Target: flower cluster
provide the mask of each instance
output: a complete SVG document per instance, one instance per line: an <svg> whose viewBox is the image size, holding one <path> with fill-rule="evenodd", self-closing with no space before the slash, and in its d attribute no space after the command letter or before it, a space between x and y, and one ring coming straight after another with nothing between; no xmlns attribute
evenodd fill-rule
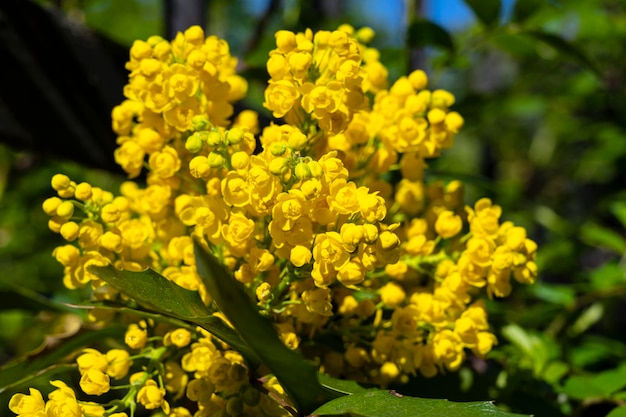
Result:
<svg viewBox="0 0 626 417"><path fill-rule="evenodd" d="M428 76L419 69L389 85L377 51L367 46L374 32L345 25L334 31L276 32L276 46L266 63L270 78L263 104L279 121L259 129L256 113L244 110L231 120L233 102L243 97L248 86L234 71L236 62L223 39L205 37L201 29L193 26L170 43L157 37L135 42L130 52L130 80L124 91L127 100L112 111L113 128L119 136L115 158L132 179L148 167L145 187L131 180L121 185L120 196L57 173L51 182L58 195L45 201L42 208L50 216L49 227L69 241L53 253L64 268L64 284L69 288L92 286L95 300L124 298L88 271L90 264L137 271L150 267L182 287L198 292L208 306L212 301L196 271L192 240L200 240L256 299L259 310L273 321L281 340L291 349L300 349L330 375L383 385L406 382L409 377L458 370L468 354L484 357L497 341L488 324L484 297L505 297L512 291L512 279L527 284L535 281L535 244L521 227L500 220L501 208L485 198L465 207L461 182L426 182L426 161L450 146L464 119L450 109L455 99L448 91L427 89ZM128 378L124 406L157 409L172 416L249 415L281 415L285 413L266 393L285 394L274 378L263 379L263 389L250 383L242 356L200 329L169 328L144 321L130 325L124 339L128 350L86 350L77 357L82 392L98 396L112 389L112 380ZM37 416L61 395L52 393L46 404L37 390L17 395L11 400L11 410L23 417ZM126 415L121 404L92 415ZM319 335L334 335L341 343L327 346ZM142 358L142 370L128 377L129 369ZM79 413L87 405L74 406L74 392L66 403ZM172 406L183 396L195 406ZM94 309L93 320L107 320L107 315Z"/></svg>

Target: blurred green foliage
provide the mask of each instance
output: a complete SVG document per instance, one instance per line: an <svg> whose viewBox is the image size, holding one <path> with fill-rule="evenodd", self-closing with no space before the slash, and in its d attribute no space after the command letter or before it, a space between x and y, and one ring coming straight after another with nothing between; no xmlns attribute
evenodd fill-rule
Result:
<svg viewBox="0 0 626 417"><path fill-rule="evenodd" d="M486 195L502 206L506 217L523 226L539 244L540 281L505 302L493 301L488 307L501 344L485 362L477 359L457 374L439 376L431 380L417 379L398 389L411 395L458 400L494 400L513 411L539 415L626 416L626 336L623 331L626 318L626 159L626 69L626 4L618 0L516 1L508 18L502 20L500 0L465 2L476 13L476 23L454 34L419 15L419 9L407 11L410 24L388 27L379 47L392 75L403 74L421 53L433 87L451 90L457 98L455 109L465 116L466 125L454 148L431 164L431 179L463 178L469 202ZM61 268L49 255L61 238L48 231L40 203L50 194L49 178L58 171L112 190L123 178L88 170L72 163L48 160L0 147L0 361L25 354L41 344L53 318L42 311L64 311L61 302L80 302L80 296L62 289ZM348 6L310 13L308 1L283 1L272 14L252 10L242 1L210 1L207 30L227 39L242 62L242 70L250 83L251 101L258 102L266 80L264 65L276 29L331 28L341 22L368 24L366 17ZM61 1L64 12L126 46L136 39L164 33L162 2L135 0ZM401 31L406 44L389 44L394 30Z"/></svg>

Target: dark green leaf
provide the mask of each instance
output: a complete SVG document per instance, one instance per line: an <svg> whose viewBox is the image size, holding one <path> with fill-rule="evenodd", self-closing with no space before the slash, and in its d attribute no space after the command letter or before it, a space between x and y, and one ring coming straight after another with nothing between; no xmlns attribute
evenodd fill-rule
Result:
<svg viewBox="0 0 626 417"><path fill-rule="evenodd" d="M586 243L592 246L600 247L614 251L619 254L626 252L626 239L614 231L594 223L586 223L581 228L581 239Z"/></svg>
<svg viewBox="0 0 626 417"><path fill-rule="evenodd" d="M260 359L276 377L294 402L297 410L307 414L319 405L324 392L318 380L316 367L306 361L298 352L288 349L279 339L270 321L261 316L256 307L239 282L228 274L214 257L194 241L194 245L197 270L211 296L221 311L237 330L243 339L256 353Z"/></svg>
<svg viewBox="0 0 626 417"><path fill-rule="evenodd" d="M312 414L321 416L326 415L341 415L350 413L356 415L366 417L438 417L442 416L451 417L483 417L487 415L493 417L511 417L523 415L508 413L497 408L490 402L473 402L461 403L435 399L425 399L403 396L392 391L376 390L363 393L345 396L333 400L316 409Z"/></svg>
<svg viewBox="0 0 626 417"><path fill-rule="evenodd" d="M436 46L446 49L450 51L454 51L454 44L452 38L448 32L440 26L428 20L420 19L415 19L410 25L408 31L408 45L411 47L416 48L428 46Z"/></svg>
<svg viewBox="0 0 626 417"><path fill-rule="evenodd" d="M111 266L103 267L91 266L89 270L107 283L121 291L144 307L156 312L194 323L202 327L241 353L253 368L260 363L256 354L241 339L237 332L227 325L218 317L213 316L196 291L191 291L181 287L161 275L155 271L150 269L138 272L119 270Z"/></svg>
<svg viewBox="0 0 626 417"><path fill-rule="evenodd" d="M481 22L487 26L490 26L497 22L500 16L501 6L501 0L463 0L472 10L476 16Z"/></svg>
<svg viewBox="0 0 626 417"><path fill-rule="evenodd" d="M77 351L99 340L109 337L118 337L123 336L126 327L118 326L108 326L108 327L96 330L91 330L87 332L80 332L68 338L63 339L63 342L49 348L45 343L41 346L23 356L0 367L0 393L21 387L26 384L34 378L51 375L70 369L74 369L76 365L58 365L62 360L72 353Z"/></svg>
<svg viewBox="0 0 626 417"><path fill-rule="evenodd" d="M544 1L540 0L516 0L513 10L512 20L516 22L521 23L525 21L541 8L545 3Z"/></svg>
<svg viewBox="0 0 626 417"><path fill-rule="evenodd" d="M626 228L626 202L619 201L612 204L611 205L610 209L613 215L619 220L622 225Z"/></svg>
<svg viewBox="0 0 626 417"><path fill-rule="evenodd" d="M626 417L626 406L622 406L624 405L617 407L612 410L611 411L606 417Z"/></svg>
<svg viewBox="0 0 626 417"><path fill-rule="evenodd" d="M563 38L557 35L538 30L527 30L520 33L545 43L556 50L560 54L567 56L586 67L597 75L601 76L600 72L583 51Z"/></svg>

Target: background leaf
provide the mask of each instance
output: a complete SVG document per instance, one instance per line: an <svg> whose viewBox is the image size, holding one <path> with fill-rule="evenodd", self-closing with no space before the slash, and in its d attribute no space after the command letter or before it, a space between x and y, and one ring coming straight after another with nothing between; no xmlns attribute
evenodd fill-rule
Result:
<svg viewBox="0 0 626 417"><path fill-rule="evenodd" d="M408 37L407 41L409 46L415 48L430 46L438 46L451 52L454 51L454 44L452 38L448 32L440 26L428 20L422 19L415 19L410 25L408 29Z"/></svg>
<svg viewBox="0 0 626 417"><path fill-rule="evenodd" d="M535 13L541 9L541 6L546 3L541 0L516 0L515 4L513 9L512 20L521 23L525 21Z"/></svg>
<svg viewBox="0 0 626 417"><path fill-rule="evenodd" d="M583 50L579 48L560 36L542 31L538 30L527 30L521 33L547 44L561 54L569 57L581 64L599 76L601 76L601 74L597 67L594 65Z"/></svg>
<svg viewBox="0 0 626 417"><path fill-rule="evenodd" d="M614 231L594 223L586 223L581 228L581 239L586 243L592 246L600 247L614 251L619 254L626 252L626 239Z"/></svg>
<svg viewBox="0 0 626 417"><path fill-rule="evenodd" d="M481 22L487 26L490 26L497 22L500 16L501 6L501 0L463 0L472 10L476 16Z"/></svg>
<svg viewBox="0 0 626 417"><path fill-rule="evenodd" d="M519 414L512 414L496 408L491 402L475 402L459 403L443 400L418 398L399 395L393 391L377 390L374 391L340 397L325 404L314 411L313 415L341 415L350 413L365 417L438 417L442 416L451 417L483 417L487 415L494 417L506 417L523 416Z"/></svg>

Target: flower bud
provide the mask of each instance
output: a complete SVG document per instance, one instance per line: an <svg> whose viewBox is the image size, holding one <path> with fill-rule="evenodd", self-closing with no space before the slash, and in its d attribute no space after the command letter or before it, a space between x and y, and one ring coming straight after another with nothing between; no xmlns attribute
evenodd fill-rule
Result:
<svg viewBox="0 0 626 417"><path fill-rule="evenodd" d="M270 172L275 175L282 175L287 172L288 168L288 160L285 158L280 157L271 161L269 167Z"/></svg>
<svg viewBox="0 0 626 417"><path fill-rule="evenodd" d="M244 133L242 129L238 128L232 128L227 132L226 137L228 143L232 145L238 144L242 141L244 137Z"/></svg>
<svg viewBox="0 0 626 417"><path fill-rule="evenodd" d="M211 130L208 134L206 141L209 146L214 146L212 147L218 146L222 143L224 139L222 133L216 130Z"/></svg>
<svg viewBox="0 0 626 417"><path fill-rule="evenodd" d="M207 162L210 167L214 168L218 168L223 167L225 163L225 159L220 154L213 152L211 152L207 157Z"/></svg>
<svg viewBox="0 0 626 417"><path fill-rule="evenodd" d="M197 132L192 135L188 137L185 144L185 148L191 153L196 153L200 151L202 149L203 145L203 136L201 132Z"/></svg>
<svg viewBox="0 0 626 417"><path fill-rule="evenodd" d="M302 162L300 162L295 168L295 174L297 178L301 180L305 180L311 178L311 171L309 167L306 163Z"/></svg>
<svg viewBox="0 0 626 417"><path fill-rule="evenodd" d="M274 156L281 156L285 154L287 148L284 142L275 142L270 145L270 153Z"/></svg>
<svg viewBox="0 0 626 417"><path fill-rule="evenodd" d="M193 130L197 131L206 130L210 125L210 123L207 117L203 115L196 115L192 117L192 122L191 120Z"/></svg>

